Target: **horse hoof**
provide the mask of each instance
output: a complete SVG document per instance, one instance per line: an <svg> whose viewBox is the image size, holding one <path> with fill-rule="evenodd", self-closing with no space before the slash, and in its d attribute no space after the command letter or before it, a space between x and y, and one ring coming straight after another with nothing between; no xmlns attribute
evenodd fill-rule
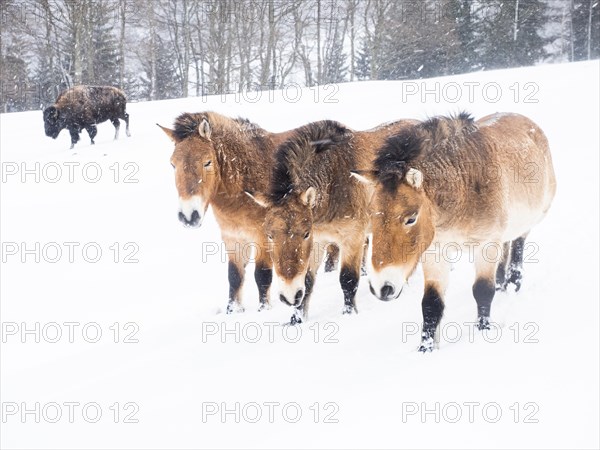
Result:
<svg viewBox="0 0 600 450"><path fill-rule="evenodd" d="M434 346L434 341L432 338L428 338L430 339L423 340L420 345L418 349L418 351L422 353L426 353L433 352Z"/></svg>
<svg viewBox="0 0 600 450"><path fill-rule="evenodd" d="M226 314L239 313L241 313L245 312L245 308L242 306L238 304L232 303L230 303L227 305Z"/></svg>
<svg viewBox="0 0 600 450"><path fill-rule="evenodd" d="M349 305L345 305L343 310L341 314L346 315L357 314L358 312L355 306Z"/></svg>
<svg viewBox="0 0 600 450"><path fill-rule="evenodd" d="M293 326L303 323L302 318L298 315L293 315L290 320L290 322L285 325Z"/></svg>
<svg viewBox="0 0 600 450"><path fill-rule="evenodd" d="M273 307L270 304L265 302L266 303L261 303L258 310L260 312L265 310L269 310Z"/></svg>
<svg viewBox="0 0 600 450"><path fill-rule="evenodd" d="M484 330L489 330L490 328L489 318L487 317L479 317L478 320L477 328L481 331Z"/></svg>

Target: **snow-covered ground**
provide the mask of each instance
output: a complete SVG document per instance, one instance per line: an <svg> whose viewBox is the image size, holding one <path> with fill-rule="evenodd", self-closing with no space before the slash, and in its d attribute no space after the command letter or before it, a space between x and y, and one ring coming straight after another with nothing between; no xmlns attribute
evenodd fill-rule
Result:
<svg viewBox="0 0 600 450"><path fill-rule="evenodd" d="M93 148L85 132L72 152L67 130L54 141L44 136L41 111L0 115L2 272L1 277L1 448L488 448L598 448L599 350L598 234L599 224L599 63L593 62L498 71L413 82L361 82L300 91L291 85L286 93L182 99L129 105L132 137L113 141L113 125L102 123ZM278 325L289 317L289 310L274 298L272 310L259 313L256 290L250 266L244 290L245 314L223 315L228 293L227 270L216 224L210 216L200 229L184 229L177 219L178 201L169 160L173 145L154 123L170 126L178 113L210 110L247 118L274 132L329 117L361 130L398 118L423 118L464 109L478 117L501 110L527 114L545 130L551 144L559 189L549 216L531 233L527 250L522 292L499 295L493 300L492 317L500 326L486 335L470 333L477 309L471 293L473 270L464 257L452 271L439 351L425 355L416 352L421 315L422 273L418 270L399 299L385 304L371 295L363 277L357 298L359 315L341 317L342 297L336 274L318 274L309 323L292 329Z"/></svg>

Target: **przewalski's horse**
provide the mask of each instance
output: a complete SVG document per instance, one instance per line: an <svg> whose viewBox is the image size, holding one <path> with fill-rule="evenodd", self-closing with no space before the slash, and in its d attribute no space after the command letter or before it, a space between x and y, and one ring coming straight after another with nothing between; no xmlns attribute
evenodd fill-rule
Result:
<svg viewBox="0 0 600 450"><path fill-rule="evenodd" d="M502 289L508 281L520 286L524 242L531 228L544 218L554 197L556 184L548 142L542 130L528 118L517 114L499 113L485 117L476 122L467 114L463 113L456 117L436 117L406 129L389 139L379 151L372 172L359 172L357 177L375 186L372 204L373 251L370 284L372 293L383 301L398 298L404 284L420 260L423 266L425 285L422 303L423 319L422 341L419 350L424 352L433 350L435 334L444 310L444 295L449 277L450 263L443 258L447 244L473 248L476 279L473 288L478 310L478 325L480 329L489 328L489 315L497 281ZM508 249L512 241L512 253L507 279L502 269L497 272L500 248Z"/></svg>
<svg viewBox="0 0 600 450"><path fill-rule="evenodd" d="M186 113L178 117L172 130L158 125L175 142L175 149L171 158L180 202L179 220L188 227L199 227L210 204L219 226L228 256L229 300L226 312L242 311L241 292L244 279L245 267L249 261L249 245L255 248L255 279L259 292L260 310L269 306L269 290L272 279L272 262L264 229L265 211L245 194L245 190L257 188L267 190L270 185L271 168L274 162L273 154L277 146L290 136L290 132L271 133L244 119L234 119L212 112Z"/></svg>
<svg viewBox="0 0 600 450"><path fill-rule="evenodd" d="M296 129L291 137L277 149L270 190L266 193L258 186L249 190L248 195L266 210L265 229L272 244L272 253L275 270L280 282L279 298L282 302L295 308L291 323L298 323L307 317L308 306L317 270L325 250L333 242L341 249L341 267L339 279L344 295L344 314L356 312L355 297L358 286L365 239L369 230L369 214L368 207L371 190L349 176L351 168L369 168L376 150L384 143L385 139L413 122L401 121L384 125L368 131L353 131L335 121L319 121Z"/></svg>

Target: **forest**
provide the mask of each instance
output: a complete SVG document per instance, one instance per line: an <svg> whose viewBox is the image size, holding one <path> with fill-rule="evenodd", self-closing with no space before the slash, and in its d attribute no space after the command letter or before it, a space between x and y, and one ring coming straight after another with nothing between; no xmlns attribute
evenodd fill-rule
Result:
<svg viewBox="0 0 600 450"><path fill-rule="evenodd" d="M362 80L390 80L415 79L537 64L595 59L600 56L599 32L600 4L596 0L208 0L3 0L0 4L0 111L9 112L40 109L52 103L61 91L77 84L110 85L124 89L130 102L283 88L291 84L302 87Z"/></svg>

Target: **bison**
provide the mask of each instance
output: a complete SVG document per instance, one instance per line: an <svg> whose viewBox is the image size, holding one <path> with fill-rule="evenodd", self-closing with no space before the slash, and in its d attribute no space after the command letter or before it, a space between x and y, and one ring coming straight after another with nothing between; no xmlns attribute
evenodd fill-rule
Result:
<svg viewBox="0 0 600 450"><path fill-rule="evenodd" d="M54 105L50 106L44 110L43 115L46 135L56 139L62 129L67 128L71 136L71 150L79 140L79 134L84 127L89 134L92 145L97 132L96 124L110 120L115 128L115 139L118 139L120 125L119 118L126 122L126 134L130 137L129 126L129 116L126 110L126 97L123 91L117 88L108 86L86 86L82 85L71 88L61 93L58 97Z"/></svg>

